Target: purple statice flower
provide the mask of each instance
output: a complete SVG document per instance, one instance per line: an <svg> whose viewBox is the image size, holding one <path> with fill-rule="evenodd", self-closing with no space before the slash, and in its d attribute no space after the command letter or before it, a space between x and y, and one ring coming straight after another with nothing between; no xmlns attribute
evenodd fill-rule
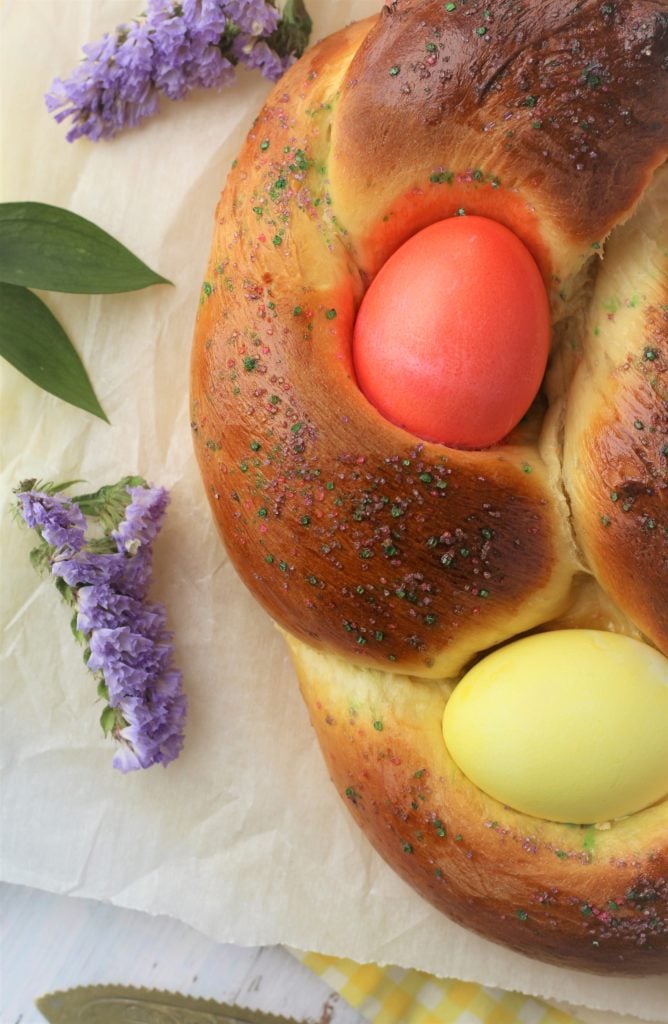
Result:
<svg viewBox="0 0 668 1024"><path fill-rule="evenodd" d="M169 499L167 491L163 488L127 487L131 500L126 510L124 519L116 530L111 532L120 552L129 553L137 550L139 545L150 545L160 530Z"/></svg>
<svg viewBox="0 0 668 1024"><path fill-rule="evenodd" d="M177 757L183 745L183 730L187 709L186 700L181 689L181 675L175 671L166 671L152 689L150 702L137 697L124 697L119 706L126 724L119 734L122 742L113 760L113 766L125 772L133 769L149 767L153 763L167 763Z"/></svg>
<svg viewBox="0 0 668 1024"><path fill-rule="evenodd" d="M101 552L92 551L87 547L68 558L60 557L53 558L52 574L59 577L71 588L96 585L107 583L123 593L141 600L146 596L150 585L151 575L151 561L150 550L145 549L130 558L119 552Z"/></svg>
<svg viewBox="0 0 668 1024"><path fill-rule="evenodd" d="M73 554L83 546L85 538L86 521L78 506L70 501L60 499L47 493L30 490L18 494L19 512L28 526L37 530L48 545L56 549Z"/></svg>
<svg viewBox="0 0 668 1024"><path fill-rule="evenodd" d="M96 674L108 704L102 716L103 728L121 743L112 764L123 771L171 762L182 748L186 706L181 674L173 665L173 639L166 627L166 612L162 605L145 601L151 578L152 546L163 521L169 498L166 489L137 485L134 477L132 486L125 481L79 499L89 515L107 523L103 538L85 542L86 518L74 499L63 499L47 492L25 491L18 494L18 508L27 524L39 531L47 548L51 573L58 578L76 612L74 624L78 636L87 646L87 667Z"/></svg>
<svg viewBox="0 0 668 1024"><path fill-rule="evenodd" d="M145 12L128 25L120 25L115 32L83 47L84 59L67 79L54 79L45 103L58 122L72 118L67 140L111 138L124 127L132 127L157 110L160 95L177 101L196 88L221 88L234 80L234 64L241 62L275 81L305 47L310 31L310 21L301 0L287 0L282 20L272 0L148 0Z"/></svg>
<svg viewBox="0 0 668 1024"><path fill-rule="evenodd" d="M241 32L257 37L271 35L277 28L280 20L278 12L274 6L259 0L228 0L225 5L228 16Z"/></svg>
<svg viewBox="0 0 668 1024"><path fill-rule="evenodd" d="M284 72L294 61L294 55L281 56L263 40L244 34L240 34L233 41L232 50L236 60L251 69L260 71L263 76L273 81L278 80Z"/></svg>

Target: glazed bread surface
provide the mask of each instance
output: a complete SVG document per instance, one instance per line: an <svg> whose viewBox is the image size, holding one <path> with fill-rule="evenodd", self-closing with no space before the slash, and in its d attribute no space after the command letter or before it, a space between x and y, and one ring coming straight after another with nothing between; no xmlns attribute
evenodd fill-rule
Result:
<svg viewBox="0 0 668 1024"><path fill-rule="evenodd" d="M614 630L668 651L666 615L666 334L665 219L668 98L664 65L668 29L661 5L650 0L564 5L548 0L518 5L505 0L451 5L431 0L400 0L315 45L278 83L251 129L217 207L213 247L201 297L192 360L192 422L196 450L215 520L238 573L267 612L286 631L306 702L336 786L375 847L410 884L458 922L532 956L589 970L644 973L668 970L668 801L599 828L557 825L513 812L485 796L456 769L445 748L440 723L447 696L468 667L492 648L531 631L572 627ZM550 360L541 392L516 430L490 449L467 451L423 441L382 418L356 386L351 347L355 317L365 291L390 255L421 228L445 218L476 214L504 223L526 244L543 273L554 327Z"/></svg>

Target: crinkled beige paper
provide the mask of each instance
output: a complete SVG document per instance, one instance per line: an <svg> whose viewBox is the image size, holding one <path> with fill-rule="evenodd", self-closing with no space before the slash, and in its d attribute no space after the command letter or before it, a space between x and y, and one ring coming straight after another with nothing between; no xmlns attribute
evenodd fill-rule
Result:
<svg viewBox="0 0 668 1024"><path fill-rule="evenodd" d="M246 72L232 89L166 105L158 118L110 143L64 142L65 131L47 116L41 96L54 76L67 74L79 58L80 46L142 9L140 0L5 0L1 52L3 199L56 203L99 222L175 285L111 297L48 296L48 302L79 347L112 427L45 395L2 364L2 562L4 825L2 877L6 880L178 917L218 940L253 945L280 943L382 963L388 962L668 1022L668 981L601 979L539 965L477 938L444 920L390 871L368 846L328 781L284 647L272 625L235 577L213 530L191 449L187 398L190 339L210 241L214 206L231 162L269 84ZM172 488L171 512L156 548L156 595L167 603L190 703L187 743L181 758L168 768L123 776L111 768L112 749L96 723L101 709L68 628L68 614L50 583L37 581L28 563L30 537L11 522L8 509L11 488L22 478L84 479L91 488L134 472ZM381 0L309 0L317 37L377 8Z"/></svg>

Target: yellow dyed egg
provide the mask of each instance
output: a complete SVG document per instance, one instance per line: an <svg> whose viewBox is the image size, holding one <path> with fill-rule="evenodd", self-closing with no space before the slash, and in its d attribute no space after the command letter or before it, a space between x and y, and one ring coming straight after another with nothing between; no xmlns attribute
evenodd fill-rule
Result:
<svg viewBox="0 0 668 1024"><path fill-rule="evenodd" d="M621 635L591 630L562 630L531 635L496 650L473 667L457 685L445 708L443 723L445 743L452 758L465 775L483 791L512 808L538 818L580 824L600 822L636 812L668 796L668 661L661 653L643 643Z"/></svg>

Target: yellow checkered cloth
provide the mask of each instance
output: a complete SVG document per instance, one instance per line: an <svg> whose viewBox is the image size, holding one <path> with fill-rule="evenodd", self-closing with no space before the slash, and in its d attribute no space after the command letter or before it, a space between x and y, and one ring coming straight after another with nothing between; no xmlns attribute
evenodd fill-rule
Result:
<svg viewBox="0 0 668 1024"><path fill-rule="evenodd" d="M577 1018L551 1007L537 999L472 983L438 978L416 970L393 967L382 968L373 964L360 965L352 960L290 950L295 955L372 1024L579 1024Z"/></svg>

